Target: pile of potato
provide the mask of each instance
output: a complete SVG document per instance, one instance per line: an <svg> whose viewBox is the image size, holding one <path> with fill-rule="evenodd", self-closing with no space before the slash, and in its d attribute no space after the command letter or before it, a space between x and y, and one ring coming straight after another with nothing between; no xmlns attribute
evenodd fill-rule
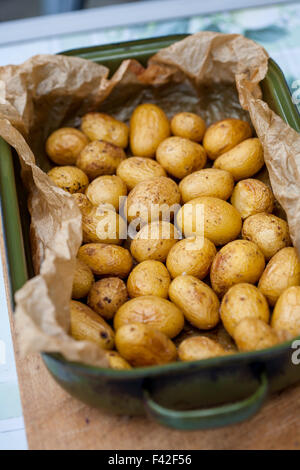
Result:
<svg viewBox="0 0 300 470"><path fill-rule="evenodd" d="M190 361L267 348L300 334L300 266L296 251L291 245L287 222L272 213L274 209L274 196L269 186L254 177L264 166L262 145L247 122L236 119L225 119L207 127L201 116L186 112L177 113L170 122L162 109L152 104L142 104L133 111L129 126L108 115L95 112L82 116L81 129L63 128L52 133L46 143L47 155L57 165L47 173L56 185L72 194L82 214L83 244L79 249L73 287L71 306L71 334L75 339L92 341L106 350L110 367L117 369L163 364L178 360ZM198 227L195 216L199 207L204 209L203 224ZM136 231L133 237L127 234L128 224L135 224ZM159 212L150 211L154 205L159 205ZM127 219L120 214L121 208ZM179 210L172 209L180 204Z"/></svg>

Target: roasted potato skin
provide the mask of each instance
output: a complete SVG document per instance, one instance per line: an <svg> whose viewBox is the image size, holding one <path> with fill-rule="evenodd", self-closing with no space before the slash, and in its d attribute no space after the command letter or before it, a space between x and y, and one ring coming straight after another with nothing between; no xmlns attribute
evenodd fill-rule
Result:
<svg viewBox="0 0 300 470"><path fill-rule="evenodd" d="M169 272L162 262L152 260L147 260L138 264L131 272L128 278L127 285L128 293L131 298L152 295L164 298L168 298L168 291L171 280Z"/></svg>
<svg viewBox="0 0 300 470"><path fill-rule="evenodd" d="M249 178L238 182L233 191L231 198L231 204L238 210L243 220L252 215L263 212L271 213L273 211L274 203L274 197L270 188L260 180Z"/></svg>
<svg viewBox="0 0 300 470"><path fill-rule="evenodd" d="M130 145L133 156L134 155L142 157L153 158L158 147L161 142L170 136L170 127L168 119L163 110L159 107L150 103L139 105L134 111L131 117L130 124Z"/></svg>
<svg viewBox="0 0 300 470"><path fill-rule="evenodd" d="M183 202L186 203L198 197L207 196L226 200L231 196L234 186L234 177L227 171L212 168L208 168L193 172L191 175L186 176L180 183L179 186Z"/></svg>
<svg viewBox="0 0 300 470"><path fill-rule="evenodd" d="M90 211L82 211L82 218L83 240L84 243L95 243L99 242L101 243L121 245L126 238L127 234L127 225L123 218L115 211L104 208L103 209L93 206Z"/></svg>
<svg viewBox="0 0 300 470"><path fill-rule="evenodd" d="M121 306L114 318L114 327L116 331L125 324L138 323L143 323L151 326L157 330L163 333L170 338L173 338L179 334L183 328L184 324L184 316L180 309L170 301L156 296L142 296L130 300Z"/></svg>
<svg viewBox="0 0 300 470"><path fill-rule="evenodd" d="M128 145L129 130L126 124L104 113L90 112L82 117L81 128L82 131L90 140L95 141L101 140L122 148L126 148Z"/></svg>
<svg viewBox="0 0 300 470"><path fill-rule="evenodd" d="M60 128L52 133L48 138L46 142L46 152L50 159L57 165L75 165L77 158L80 153L89 142L88 138L80 131L74 128Z"/></svg>
<svg viewBox="0 0 300 470"><path fill-rule="evenodd" d="M236 327L234 331L234 338L239 350L243 352L261 350L272 347L278 344L279 340L278 336L275 331L266 323L258 318L253 317L249 317L243 319Z"/></svg>
<svg viewBox="0 0 300 470"><path fill-rule="evenodd" d="M99 177L98 177L90 183L86 191L86 195L89 200L92 204L96 206L101 205L109 205L117 211L119 212L121 198L127 196L127 189L126 185L123 180L119 177L114 175L104 175Z"/></svg>
<svg viewBox="0 0 300 470"><path fill-rule="evenodd" d="M122 161L119 165L117 169L117 174L125 183L129 191L131 190L138 184L149 179L161 176L167 176L166 172L162 166L155 160L143 157L131 157Z"/></svg>
<svg viewBox="0 0 300 470"><path fill-rule="evenodd" d="M122 278L126 278L131 270L133 262L132 258L128 250L120 246L98 243L90 243L80 247L77 257L87 264L95 275L116 276Z"/></svg>
<svg viewBox="0 0 300 470"><path fill-rule="evenodd" d="M96 313L107 320L112 319L117 311L128 299L128 294L127 290L126 285L123 280L116 277L111 277L107 278L104 278L94 283L89 292L88 299L88 303L89 307L93 309Z"/></svg>
<svg viewBox="0 0 300 470"><path fill-rule="evenodd" d="M83 298L87 296L94 282L94 278L93 274L91 270L85 263L78 259L76 259L75 271L74 274L72 292L72 299L79 299Z"/></svg>
<svg viewBox="0 0 300 470"><path fill-rule="evenodd" d="M211 268L210 277L213 290L217 293L218 296L223 296L232 285L240 283L248 283L255 284L259 279L263 272L265 265L265 259L263 254L256 244L252 242L244 240L235 240L222 247L214 259Z"/></svg>
<svg viewBox="0 0 300 470"><path fill-rule="evenodd" d="M228 333L234 338L235 329L240 322L245 318L254 318L269 323L270 315L268 304L266 299L256 286L248 283L240 283L231 287L224 296L221 304L220 313L223 324Z"/></svg>
<svg viewBox="0 0 300 470"><path fill-rule="evenodd" d="M230 150L244 140L252 136L252 132L251 127L248 122L237 119L229 118L215 123L208 127L203 138L203 145L210 159L214 160L222 154Z"/></svg>
<svg viewBox="0 0 300 470"><path fill-rule="evenodd" d="M169 297L173 303L177 305L182 311L186 319L194 326L200 329L207 330L214 328L218 323L220 319L219 314L219 301L216 295L210 287L206 284L193 276L186 275L182 275L175 278L172 282L169 289Z"/></svg>
<svg viewBox="0 0 300 470"><path fill-rule="evenodd" d="M132 369L132 368L128 362L123 358L121 356L118 352L114 351L107 351L106 356L110 368L116 370L128 370Z"/></svg>
<svg viewBox="0 0 300 470"><path fill-rule="evenodd" d="M204 336L194 336L185 340L179 345L178 352L178 356L181 361L193 361L207 359L214 357L216 357L228 355L228 351L225 350L220 344L213 340Z"/></svg>
<svg viewBox="0 0 300 470"><path fill-rule="evenodd" d="M77 167L86 173L91 181L92 180L103 175L111 175L115 173L119 164L127 157L123 149L111 143L100 140L96 140L89 143L80 153L77 158L76 163Z"/></svg>
<svg viewBox="0 0 300 470"><path fill-rule="evenodd" d="M48 173L48 175L52 181L52 182L65 191L72 194L77 193L84 193L89 183L87 175L82 171L80 169L73 166L59 166L51 169Z"/></svg>
<svg viewBox="0 0 300 470"><path fill-rule="evenodd" d="M285 289L278 299L275 306L273 313L271 322L271 326L278 332L283 331L287 332L292 338L300 335L300 286L292 286Z"/></svg>
<svg viewBox="0 0 300 470"><path fill-rule="evenodd" d="M195 142L199 142L202 141L206 128L205 121L201 117L194 113L186 112L180 112L173 117L171 121L171 130L173 135L176 136L185 138Z"/></svg>

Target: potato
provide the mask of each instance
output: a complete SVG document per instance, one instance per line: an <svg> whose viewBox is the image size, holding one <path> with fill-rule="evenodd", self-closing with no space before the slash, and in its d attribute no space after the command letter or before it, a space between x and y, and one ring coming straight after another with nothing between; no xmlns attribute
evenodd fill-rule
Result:
<svg viewBox="0 0 300 470"><path fill-rule="evenodd" d="M170 127L168 119L163 110L154 104L147 103L139 105L134 111L131 117L130 124L130 145L133 155L144 157L154 157L158 146L165 139L170 136Z"/></svg>
<svg viewBox="0 0 300 470"><path fill-rule="evenodd" d="M126 124L106 114L102 113L94 112L90 112L83 116L81 124L81 129L84 133L90 140L95 141L101 140L122 148L126 148L128 145L129 130Z"/></svg>
<svg viewBox="0 0 300 470"><path fill-rule="evenodd" d="M200 279L204 279L208 274L213 260L217 252L214 244L206 238L190 238L181 240L172 247L168 254L167 261L167 268L173 279L174 278L183 274L192 275Z"/></svg>
<svg viewBox="0 0 300 470"><path fill-rule="evenodd" d="M242 232L242 237L255 243L256 243L263 253L266 259L268 260L277 253L281 249L291 245L291 242L288 225L286 221L272 214L264 213L260 213L248 217L244 222Z"/></svg>
<svg viewBox="0 0 300 470"><path fill-rule="evenodd" d="M223 245L236 238L240 233L242 226L241 218L239 212L230 204L220 199L212 197L199 197L188 202L177 212L177 225L186 237L190 237L196 235L205 237L212 241L216 246Z"/></svg>
<svg viewBox="0 0 300 470"><path fill-rule="evenodd" d="M179 308L171 302L158 296L144 296L132 299L121 306L114 317L114 327L116 331L125 324L138 323L143 323L148 325L163 333L170 338L177 336L183 328L184 324L184 318L183 314Z"/></svg>
<svg viewBox="0 0 300 470"><path fill-rule="evenodd" d="M136 185L151 178L162 176L167 176L166 172L162 166L156 161L148 158L138 157L131 157L126 159L121 162L117 169L117 174L126 184L126 185L129 190L133 189Z"/></svg>
<svg viewBox="0 0 300 470"><path fill-rule="evenodd" d="M194 326L200 329L206 330L214 328L219 323L219 301L216 295L210 287L203 282L193 276L187 275L182 275L175 278L172 282L169 289L169 296L172 302L178 306L182 311L186 319Z"/></svg>
<svg viewBox="0 0 300 470"><path fill-rule="evenodd" d="M270 314L268 304L266 299L256 286L248 283L239 283L230 288L223 298L220 309L220 313L223 324L228 333L234 338L235 330L240 321L241 321L245 318L251 317L256 318L268 323L270 318Z"/></svg>
<svg viewBox="0 0 300 470"><path fill-rule="evenodd" d="M272 191L267 185L260 181L255 179L246 179L237 183L232 193L231 200L232 205L238 210L243 220L252 215L263 212L271 213L273 211L274 203L274 197Z"/></svg>
<svg viewBox="0 0 300 470"><path fill-rule="evenodd" d="M288 332L292 337L296 337L300 335L300 286L292 286L284 290L277 301L274 309L271 322L271 326L278 332L283 331Z"/></svg>
<svg viewBox="0 0 300 470"><path fill-rule="evenodd" d="M131 244L130 250L133 257L139 262L150 260L154 260L163 262L165 261L170 250L179 238L179 234L173 224L165 221L155 221L143 227L136 235Z"/></svg>
<svg viewBox="0 0 300 470"><path fill-rule="evenodd" d="M185 138L196 142L200 142L204 135L206 129L206 125L204 121L201 117L196 114L188 112L180 112L173 117L171 121L171 130L173 135Z"/></svg>
<svg viewBox="0 0 300 470"><path fill-rule="evenodd" d="M116 346L121 356L125 358L132 366L137 367L165 364L175 361L177 356L177 351L173 342L164 334L148 325L136 323L122 326L116 333Z"/></svg>
<svg viewBox="0 0 300 470"><path fill-rule="evenodd" d="M70 317L71 315L70 332L72 337L77 340L90 341L96 344L103 349L112 349L114 346L114 333L110 326L98 315L86 305L80 302L72 300L70 303Z"/></svg>
<svg viewBox="0 0 300 470"><path fill-rule="evenodd" d="M259 281L258 287L266 297L270 305L274 306L277 300L284 290L291 286L300 286L300 265L296 249L292 247L286 247L277 252L270 260L267 265Z"/></svg>
<svg viewBox="0 0 300 470"><path fill-rule="evenodd" d="M120 246L98 243L91 243L81 246L78 253L79 259L86 263L96 275L108 275L126 278L131 270L133 262L132 258L128 250Z"/></svg>
<svg viewBox="0 0 300 470"><path fill-rule="evenodd" d="M199 144L184 138L173 136L163 141L158 147L156 153L156 159L169 174L176 178L181 179L195 171L200 170L205 166L207 158L204 148Z"/></svg>
<svg viewBox="0 0 300 470"><path fill-rule="evenodd" d="M120 177L113 175L105 175L97 178L90 183L86 191L86 195L91 203L96 206L101 205L107 204L113 207L117 211L119 211L121 199L119 198L124 198L127 194L127 189L126 185Z"/></svg>
<svg viewBox="0 0 300 470"><path fill-rule="evenodd" d="M168 298L168 291L171 280L168 270L161 262L153 260L146 260L137 265L130 274L128 278L127 285L128 293L131 298L152 295L164 298Z"/></svg>
<svg viewBox="0 0 300 470"><path fill-rule="evenodd" d="M73 193L72 196L76 203L82 214L88 214L93 208L93 206L86 196L85 194L79 193Z"/></svg>
<svg viewBox="0 0 300 470"><path fill-rule="evenodd" d="M172 179L162 176L160 177L156 177L140 183L129 193L127 200L127 213L128 221L131 222L135 219L139 218L142 223L149 223L149 222L161 219L171 220L174 210L172 207L180 203L180 194L178 186Z"/></svg>
<svg viewBox="0 0 300 470"><path fill-rule="evenodd" d="M126 157L125 152L119 147L104 141L93 141L84 148L79 155L76 161L76 165L87 174L90 180L92 180L103 175L110 175L115 173L119 165Z"/></svg>
<svg viewBox="0 0 300 470"><path fill-rule="evenodd" d="M183 202L186 203L193 199L203 196L215 197L221 199L226 200L231 196L234 186L234 178L229 172L222 170L211 168L207 168L195 172L187 176L180 182L179 187Z"/></svg>
<svg viewBox="0 0 300 470"><path fill-rule="evenodd" d="M85 135L77 129L73 128L62 128L53 132L48 138L46 142L46 151L48 156L55 164L60 165L74 165L79 154L89 142L89 141Z"/></svg>
<svg viewBox="0 0 300 470"><path fill-rule="evenodd" d="M263 321L258 318L253 317L253 318L248 317L243 319L236 327L234 333L234 338L238 347L239 351L255 351L264 349L272 347L278 344L279 340L278 336L274 330L267 324Z"/></svg>
<svg viewBox="0 0 300 470"><path fill-rule="evenodd" d="M116 370L128 370L132 369L132 368L128 362L123 358L122 358L120 354L115 351L107 351L106 353L106 357L108 361L109 365L110 368Z"/></svg>
<svg viewBox="0 0 300 470"><path fill-rule="evenodd" d="M238 119L229 118L217 122L208 127L203 139L203 145L210 159L214 160L222 154L230 150L244 140L252 136L252 131L249 123Z"/></svg>
<svg viewBox="0 0 300 470"><path fill-rule="evenodd" d="M55 184L62 189L72 194L75 193L83 193L87 187L89 182L87 175L82 171L80 169L73 166L61 166L52 168L48 173L48 175L54 184Z"/></svg>
<svg viewBox="0 0 300 470"><path fill-rule="evenodd" d="M83 240L84 243L95 243L99 242L103 243L121 245L123 241L127 238L127 224L121 216L113 210L94 206L91 210L82 212L82 218Z"/></svg>
<svg viewBox="0 0 300 470"><path fill-rule="evenodd" d="M194 336L183 341L180 345L178 349L178 356L181 361L193 361L207 359L214 357L224 356L229 354L220 344L213 340L204 336Z"/></svg>
<svg viewBox="0 0 300 470"><path fill-rule="evenodd" d="M258 138L251 138L245 140L230 150L218 157L215 161L213 167L217 169L226 170L231 173L236 181L247 178L249 178L257 173L264 165L263 148Z"/></svg>
<svg viewBox="0 0 300 470"><path fill-rule="evenodd" d="M232 285L240 283L248 283L255 284L261 276L265 266L265 259L263 254L256 244L252 242L244 240L235 240L222 247L214 259L211 268L210 278L213 290L220 296L223 296Z"/></svg>
<svg viewBox="0 0 300 470"><path fill-rule="evenodd" d="M115 314L120 307L128 300L128 294L126 286L124 282L120 279L116 277L110 277L108 278L104 278L94 283L89 292L88 299L88 304L96 313L100 315L104 318L108 320L112 319Z"/></svg>
<svg viewBox="0 0 300 470"><path fill-rule="evenodd" d="M76 263L73 281L72 294L72 299L80 299L87 296L91 288L94 281L94 277L91 270L85 263L78 259L76 259Z"/></svg>

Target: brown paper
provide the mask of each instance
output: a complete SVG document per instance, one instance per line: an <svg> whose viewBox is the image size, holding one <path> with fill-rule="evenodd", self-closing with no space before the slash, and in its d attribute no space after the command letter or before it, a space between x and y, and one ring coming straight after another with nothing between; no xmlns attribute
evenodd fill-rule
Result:
<svg viewBox="0 0 300 470"><path fill-rule="evenodd" d="M81 216L70 195L54 186L44 172L50 167L40 169L37 165L41 162L46 138L53 130L66 125L78 125L83 114L90 110L101 110L127 122L135 106L142 102L153 102L159 104L170 117L180 110L198 112L208 123L227 117L239 117L251 121L264 147L265 158L274 194L286 212L295 246L300 250L300 136L271 111L261 99L259 83L266 75L268 64L268 56L265 50L254 42L239 35L226 35L210 32L201 32L162 50L151 59L146 70L134 60L125 60L110 80L109 71L104 67L82 59L62 56L36 56L19 66L0 67L0 134L18 153L22 166L22 176L30 195L30 208L35 245L35 263L42 261L39 275L28 281L16 295L16 317L21 345L24 352L34 351L61 352L67 359L97 365L106 364L103 352L91 343L75 341L67 335L69 324L69 309L75 258L81 242Z"/></svg>

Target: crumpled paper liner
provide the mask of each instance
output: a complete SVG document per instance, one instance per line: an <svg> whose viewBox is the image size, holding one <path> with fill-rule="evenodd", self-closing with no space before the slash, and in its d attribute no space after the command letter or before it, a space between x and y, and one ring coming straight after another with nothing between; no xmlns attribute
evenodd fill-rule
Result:
<svg viewBox="0 0 300 470"><path fill-rule="evenodd" d="M127 122L135 106L142 102L153 102L159 104L170 117L181 110L198 112L208 123L227 117L250 119L263 145L271 184L276 197L286 212L294 244L300 251L300 136L271 111L266 103L262 101L259 83L267 74L268 56L265 50L254 42L239 35L227 35L211 32L201 32L185 39L161 51L150 60L146 70L135 60L125 60L110 80L108 68L79 58L45 55L36 56L19 66L0 67L0 134L18 153L21 163L23 180L30 195L29 207L32 220L31 234L34 241L34 257L35 265L41 264L39 274L24 285L16 294L16 319L20 345L24 352L35 351L60 352L69 360L102 366L107 364L103 351L91 343L74 341L68 334L69 322L69 305L76 254L81 243L81 215L71 196L54 186L44 172L50 168L50 162L45 158L44 147L46 138L53 130L66 125L78 125L83 114L93 109L107 112Z"/></svg>

